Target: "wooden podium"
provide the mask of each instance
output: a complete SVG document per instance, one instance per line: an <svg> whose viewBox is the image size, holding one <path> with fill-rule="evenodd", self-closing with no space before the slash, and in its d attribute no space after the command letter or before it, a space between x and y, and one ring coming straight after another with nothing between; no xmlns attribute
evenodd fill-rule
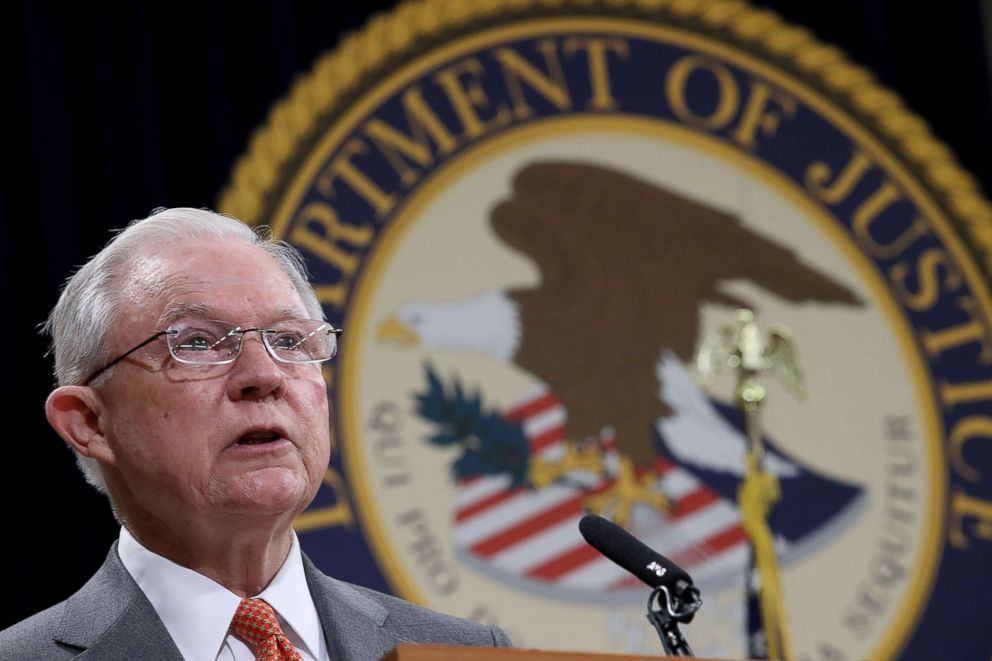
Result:
<svg viewBox="0 0 992 661"><path fill-rule="evenodd" d="M553 651L507 648L404 644L397 646L380 661L599 661L657 661L661 658L672 658L659 656L624 655ZM698 661L708 661L702 658Z"/></svg>

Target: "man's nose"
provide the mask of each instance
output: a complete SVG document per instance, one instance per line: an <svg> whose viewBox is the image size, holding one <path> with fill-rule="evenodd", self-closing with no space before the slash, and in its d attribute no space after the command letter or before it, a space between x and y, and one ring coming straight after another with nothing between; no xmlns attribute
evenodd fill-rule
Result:
<svg viewBox="0 0 992 661"><path fill-rule="evenodd" d="M256 333L250 333L243 337L241 354L236 359L228 384L229 396L232 400L263 399L269 397L280 397L284 393L286 385L286 375L283 369L268 352L260 336Z"/></svg>

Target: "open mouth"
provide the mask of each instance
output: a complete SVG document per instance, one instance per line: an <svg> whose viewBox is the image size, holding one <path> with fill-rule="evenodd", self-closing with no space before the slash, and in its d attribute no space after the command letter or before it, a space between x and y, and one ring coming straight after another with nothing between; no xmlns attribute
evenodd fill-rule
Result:
<svg viewBox="0 0 992 661"><path fill-rule="evenodd" d="M257 445L264 444L276 441L281 437L278 433L269 431L257 431L255 432L250 432L240 437L237 443L239 445Z"/></svg>

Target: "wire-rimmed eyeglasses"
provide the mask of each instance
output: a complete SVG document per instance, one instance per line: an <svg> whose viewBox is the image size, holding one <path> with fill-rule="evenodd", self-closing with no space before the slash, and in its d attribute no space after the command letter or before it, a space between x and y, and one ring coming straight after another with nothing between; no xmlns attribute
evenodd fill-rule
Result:
<svg viewBox="0 0 992 661"><path fill-rule="evenodd" d="M242 349L244 334L251 332L258 332L269 355L276 361L293 364L319 363L332 359L337 351L337 337L343 331L322 320L292 319L280 321L267 328L244 328L226 321L203 319L190 319L174 323L169 328L159 331L109 362L91 374L82 384L87 385L98 376L131 354L165 335L171 356L179 363L198 365L221 365L231 363L236 360Z"/></svg>

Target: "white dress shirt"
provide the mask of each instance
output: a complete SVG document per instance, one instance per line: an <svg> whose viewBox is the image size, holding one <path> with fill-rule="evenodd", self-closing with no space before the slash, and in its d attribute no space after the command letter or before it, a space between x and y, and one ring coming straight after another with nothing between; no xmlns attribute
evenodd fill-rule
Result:
<svg viewBox="0 0 992 661"><path fill-rule="evenodd" d="M122 527L119 540L118 553L124 566L150 601L186 661L254 661L254 654L242 640L228 631L241 597L209 578L145 549L127 530ZM265 600L274 608L281 628L306 661L329 661L321 624L306 581L298 539L294 532L290 551L283 565L270 583L257 597Z"/></svg>

